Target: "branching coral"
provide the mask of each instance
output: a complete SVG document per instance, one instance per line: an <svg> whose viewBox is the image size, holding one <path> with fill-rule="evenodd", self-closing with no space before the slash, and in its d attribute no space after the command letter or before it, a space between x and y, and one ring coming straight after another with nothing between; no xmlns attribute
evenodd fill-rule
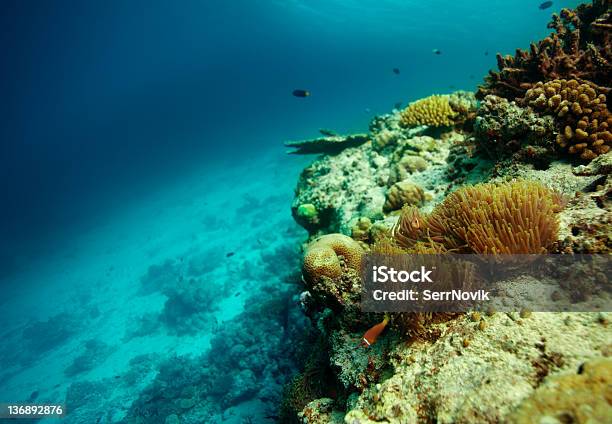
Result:
<svg viewBox="0 0 612 424"><path fill-rule="evenodd" d="M406 127L420 125L426 125L434 127L447 126L451 126L455 123L454 119L459 114L450 107L449 96L439 95L432 95L412 103L405 109L401 112L400 119L400 124Z"/></svg>
<svg viewBox="0 0 612 424"><path fill-rule="evenodd" d="M522 253L542 253L547 251L556 239L559 224L557 214L562 208L562 199L554 192L536 182L517 181L504 184L481 184L463 188L451 194L426 217L413 207L404 208L401 216L393 231L394 237L401 246L410 249L416 246L421 242L433 249L446 249L463 253L488 253L499 254Z"/></svg>
<svg viewBox="0 0 612 424"><path fill-rule="evenodd" d="M517 50L514 56L497 54L497 63L500 72L491 71L485 80L485 84L478 89L477 97L484 98L488 93L511 99L523 97L526 91L532 87L536 82L562 78L578 78L589 80L598 85L608 85L611 68L612 54L610 35L612 27L612 19L609 10L611 0L596 0L591 4L582 4L574 10L563 9L559 15L554 14L548 27L556 31L536 44L532 42L529 51Z"/></svg>
<svg viewBox="0 0 612 424"><path fill-rule="evenodd" d="M539 82L525 94L525 102L538 111L553 114L560 130L557 141L560 147L572 154L578 154L582 159L590 160L601 154L608 153L612 144L612 116L609 112L606 103L606 96L601 88L587 81L569 80L551 80L545 83Z"/></svg>
<svg viewBox="0 0 612 424"><path fill-rule="evenodd" d="M409 181L401 181L396 183L389 189L383 209L386 212L388 212L400 209L405 205L421 205L425 199L425 194L421 187Z"/></svg>
<svg viewBox="0 0 612 424"><path fill-rule="evenodd" d="M345 265L353 270L360 271L364 251L358 243L350 237L340 234L328 234L318 238L308 245L304 256L303 269L303 273L306 280L311 283L322 277L327 277L331 279L339 278L342 274L342 265L340 259L342 257Z"/></svg>

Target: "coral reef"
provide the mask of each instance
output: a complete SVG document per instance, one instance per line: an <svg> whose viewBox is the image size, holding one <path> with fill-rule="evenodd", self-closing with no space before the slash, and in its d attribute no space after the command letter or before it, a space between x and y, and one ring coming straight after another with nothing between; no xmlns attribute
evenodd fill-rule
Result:
<svg viewBox="0 0 612 424"><path fill-rule="evenodd" d="M562 209L563 203L560 196L538 183L525 181L518 181L505 184L483 184L460 189L450 195L427 216L421 215L415 207L406 207L393 231L394 236L398 243L409 250L418 242L440 245L446 250L469 253L545 253L557 239L558 225L557 213Z"/></svg>
<svg viewBox="0 0 612 424"><path fill-rule="evenodd" d="M559 15L554 14L548 26L556 31L539 42L531 44L529 51L517 50L514 56L497 54L497 63L500 72L490 71L483 85L478 88L477 97L481 99L490 93L509 99L520 99L537 82L555 79L578 79L588 80L595 84L602 86L608 85L612 56L610 48L610 32L612 28L612 18L609 10L610 4L609 0L594 0L592 4L581 4L575 10L563 9Z"/></svg>
<svg viewBox="0 0 612 424"><path fill-rule="evenodd" d="M451 126L455 124L454 120L458 114L451 107L449 100L449 96L437 95L430 96L412 103L400 113L401 125L408 127L410 126L425 125L434 127Z"/></svg>
<svg viewBox="0 0 612 424"><path fill-rule="evenodd" d="M285 142L285 146L295 149L287 153L294 154L336 154L347 148L356 147L368 141L370 137L366 134L353 134L345 136L333 135L325 135L325 136L307 140L295 141L289 141Z"/></svg>
<svg viewBox="0 0 612 424"><path fill-rule="evenodd" d="M577 373L559 375L550 378L531 395L520 404L515 412L510 415L508 422L520 424L524 423L541 422L545 420L560 422L585 423L598 422L609 422L612 417L612 412L610 402L610 387L612 387L612 358L603 358L590 361L580 365Z"/></svg>
<svg viewBox="0 0 612 424"><path fill-rule="evenodd" d="M515 97L486 96L477 111L468 100L462 107L452 95L445 96L453 113L453 124L435 133L426 126L405 127L400 111L377 117L370 124L371 142L315 161L301 174L292 208L297 221L309 229L311 241L322 234L348 233L363 251L386 254L406 253L609 253L612 248L611 235L612 152L602 152L587 165L574 166L568 162L572 139L565 150L555 141L562 127L555 111L529 103L541 97L531 94L554 86L534 82ZM318 281L313 283L312 272L304 268L304 290L299 301L319 335L317 366L326 373L326 386L321 388L319 374L297 378L291 396L292 422L315 423L339 422L360 423L424 423L511 422L528 405L545 405L551 398L551 409L536 410L533 416L564 418L554 406L566 405L562 394L546 391L561 384L576 386L576 397L593 393L593 410L599 413L601 394L596 381L580 376L581 382L556 383L588 361L611 355L610 313L570 313L527 311L504 313L394 313L375 344L367 348L358 347L364 334L383 319L382 314L365 313L360 309L361 278L333 249L313 249L309 245L305 255L309 262L323 264ZM300 206L310 204L317 210L318 223L308 226L298 212ZM575 293L587 296L588 287L579 287ZM582 419L571 407L571 418ZM297 393L307 394L297 401ZM470 99L462 93L457 99Z"/></svg>
<svg viewBox="0 0 612 424"><path fill-rule="evenodd" d="M386 194L386 199L382 209L386 212L402 209L401 208L406 205L410 205L419 206L425 201L425 192L417 185L408 180L402 181L393 184Z"/></svg>
<svg viewBox="0 0 612 424"><path fill-rule="evenodd" d="M462 423L476 422L485 423L503 422L541 383L545 375L552 378L560 373L578 369L585 358L602 357L609 346L611 330L600 323L593 313L534 313L525 319L515 314L496 314L489 316L467 316L438 325L436 330L442 335L435 343L425 342L399 345L388 355L395 371L393 376L364 390L345 416L345 422L356 422L368 424L384 421L392 423L417 422Z"/></svg>
<svg viewBox="0 0 612 424"><path fill-rule="evenodd" d="M552 114L557 121L560 130L557 139L557 144L569 153L578 155L585 160L590 160L601 154L608 153L612 144L612 116L608 111L605 92L592 83L585 81L560 79L548 81L544 83L539 82L532 88L528 90L525 96L525 102L536 110Z"/></svg>

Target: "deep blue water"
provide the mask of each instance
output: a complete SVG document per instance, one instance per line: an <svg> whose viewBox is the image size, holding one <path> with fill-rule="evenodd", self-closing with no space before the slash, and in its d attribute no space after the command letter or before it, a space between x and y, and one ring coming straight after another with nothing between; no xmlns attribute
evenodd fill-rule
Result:
<svg viewBox="0 0 612 424"><path fill-rule="evenodd" d="M363 130L374 113L387 111L394 103L456 88L473 89L487 69L495 65L495 51L510 52L547 33L545 25L552 10L577 4L573 1L556 1L554 7L541 12L534 0L444 1L349 0L289 1L181 1L38 2L6 0L0 18L1 77L0 176L3 203L0 230L13 243L51 233L60 237L73 226L154 188L158 182L180 175L186 168L209 166L223 157L238 161L263 149L279 148L280 140L313 135L320 126L344 130ZM291 89L308 88L313 96L305 100L291 97ZM394 66L401 69L399 77L390 72ZM432 48L441 49L442 55L432 55Z"/></svg>
<svg viewBox="0 0 612 424"><path fill-rule="evenodd" d="M234 250L242 244L252 248L242 259L264 264L279 249L287 257L285 273L295 265L283 244L265 243L266 237L296 243L304 237L291 221L289 210L294 180L308 159L283 156L282 140L315 136L319 127L331 128L340 132L365 131L372 116L389 111L397 101L405 103L430 94L474 89L495 62L495 52L509 53L547 35L546 25L553 10L577 5L578 1L555 1L551 10L538 10L539 0L427 0L303 0L163 1L159 0L101 1L40 1L4 0L0 17L0 200L0 282L17 297L3 301L5 306L21 311L23 320L55 318L67 305L35 309L21 307L20 287L60 287L66 271L66 281L88 281L106 287L103 275L116 282L112 273L119 269L143 275L149 266L191 257L208 248ZM134 261L111 265L102 255L139 245L147 252L134 254ZM66 297L74 290L84 297L83 314L99 307L93 294L65 283ZM264 271L239 278L256 285L271 278ZM28 379L19 375L31 365L30 359L10 375L26 388ZM308 89L313 94L304 100L290 95L294 88ZM270 235L271 228L282 228L284 236ZM95 366L86 378L96 381ZM235 270L228 268L226 278L235 278ZM222 231L210 237L202 235L214 229ZM164 228L150 229L158 220ZM184 227L195 216L193 228ZM131 258L132 250L118 257ZM108 243L100 238L108 232Z"/></svg>

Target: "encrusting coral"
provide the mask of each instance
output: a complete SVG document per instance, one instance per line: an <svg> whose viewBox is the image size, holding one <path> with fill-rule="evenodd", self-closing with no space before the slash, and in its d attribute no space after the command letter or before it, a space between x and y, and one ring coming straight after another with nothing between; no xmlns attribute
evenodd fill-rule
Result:
<svg viewBox="0 0 612 424"><path fill-rule="evenodd" d="M459 115L451 107L449 100L449 96L441 95L434 95L418 100L412 103L400 113L400 124L405 127L421 125L426 125L434 127L449 126L455 125L454 119Z"/></svg>
<svg viewBox="0 0 612 424"><path fill-rule="evenodd" d="M425 199L425 194L422 188L415 184L409 181L401 181L394 184L387 193L385 202L383 206L383 211L388 212L401 209L405 205L421 205Z"/></svg>
<svg viewBox="0 0 612 424"><path fill-rule="evenodd" d="M609 151L612 144L612 117L607 108L605 91L594 84L587 81L561 79L538 83L526 93L524 100L528 105L538 111L553 114L559 127L559 134L557 138L557 144L569 153L578 155L585 160L590 160Z"/></svg>
<svg viewBox="0 0 612 424"><path fill-rule="evenodd" d="M490 71L483 86L479 87L477 97L481 99L490 93L510 99L521 98L536 82L564 78L578 78L589 80L598 85L608 85L612 56L610 33L612 26L612 19L609 10L611 0L596 0L591 4L582 4L574 10L562 9L560 15L554 14L548 27L556 31L537 43L532 43L528 52L517 48L515 55L497 55L498 72Z"/></svg>
<svg viewBox="0 0 612 424"><path fill-rule="evenodd" d="M515 181L503 184L480 184L462 188L451 194L427 216L422 215L415 207L406 207L393 230L394 237L401 246L410 250L421 242L436 250L441 248L462 253L504 254L519 253L545 253L556 240L559 225L557 214L563 208L563 200L558 194L536 182L524 181Z"/></svg>

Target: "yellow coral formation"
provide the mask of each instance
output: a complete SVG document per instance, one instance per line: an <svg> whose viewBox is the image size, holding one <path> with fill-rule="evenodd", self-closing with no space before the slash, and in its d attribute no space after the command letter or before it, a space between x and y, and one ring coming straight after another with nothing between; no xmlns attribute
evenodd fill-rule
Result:
<svg viewBox="0 0 612 424"><path fill-rule="evenodd" d="M427 243L434 249L446 249L457 252L502 254L519 253L545 253L556 240L559 225L557 214L562 208L563 202L558 194L536 182L524 181L515 181L503 184L481 184L462 188L451 194L427 216L422 216L416 208L404 208L401 216L393 231L394 237L402 247L411 248L419 242Z"/></svg>
<svg viewBox="0 0 612 424"><path fill-rule="evenodd" d="M306 280L310 282L314 282L321 277L327 277L333 279L341 277L342 271L340 257L343 257L345 266L354 270L360 271L364 251L358 242L349 237L342 234L330 234L319 237L309 244L304 255L303 268L303 273Z"/></svg>
<svg viewBox="0 0 612 424"><path fill-rule="evenodd" d="M571 154L579 155L583 160L590 160L609 151L612 144L612 117L606 105L606 95L601 88L587 81L557 79L543 83L539 82L531 89L526 92L525 99L526 103L537 110L553 114L560 128L560 132L557 137L557 142L562 149L566 150Z"/></svg>
<svg viewBox="0 0 612 424"><path fill-rule="evenodd" d="M612 401L612 358L601 358L585 363L579 374L562 375L549 378L544 385L538 388L533 395L523 401L507 422L519 424L539 422L540 423L547 422L596 423L612 422L612 409L610 405Z"/></svg>
<svg viewBox="0 0 612 424"><path fill-rule="evenodd" d="M449 102L449 97L444 95L433 95L412 103L400 113L400 125L405 126L427 125L435 127L446 126L451 126L455 124L454 119L458 114L453 111Z"/></svg>
<svg viewBox="0 0 612 424"><path fill-rule="evenodd" d="M400 181L392 186L387 193L385 202L382 209L386 212L400 209L405 205L421 205L425 199L425 193L419 186L409 181Z"/></svg>

